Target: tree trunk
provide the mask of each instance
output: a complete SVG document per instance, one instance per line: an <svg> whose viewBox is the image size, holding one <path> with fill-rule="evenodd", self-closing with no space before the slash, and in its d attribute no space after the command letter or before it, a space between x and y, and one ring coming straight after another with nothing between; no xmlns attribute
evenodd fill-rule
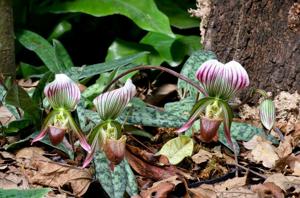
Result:
<svg viewBox="0 0 300 198"><path fill-rule="evenodd" d="M204 49L215 51L220 61L227 62L233 59L239 61L246 69L250 77L252 87L261 88L267 91L272 91L274 95L281 91L287 91L291 93L296 91L300 92L300 3L292 0L228 0L224 1L220 0L198 0L198 10L191 12L201 17L202 21L200 27L203 38Z"/></svg>
<svg viewBox="0 0 300 198"><path fill-rule="evenodd" d="M12 76L14 79L16 70L15 65L14 39L13 22L13 17L12 4L11 0L0 0L0 73L4 76Z"/></svg>

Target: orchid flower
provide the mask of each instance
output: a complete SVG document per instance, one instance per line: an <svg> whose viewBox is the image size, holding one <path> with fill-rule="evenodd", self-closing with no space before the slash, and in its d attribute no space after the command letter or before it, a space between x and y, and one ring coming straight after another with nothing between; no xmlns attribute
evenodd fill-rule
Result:
<svg viewBox="0 0 300 198"><path fill-rule="evenodd" d="M124 159L125 150L126 136L122 135L121 130L121 125L115 120L123 111L129 102L134 96L136 94L136 90L135 86L130 79L126 81L124 86L115 90L106 92L102 94L95 98L93 102L102 121L99 125L95 127L89 136L89 141L92 146L92 152L88 154L83 164L83 167L86 167L91 161L97 149L103 150L111 163L111 168L120 163Z"/></svg>
<svg viewBox="0 0 300 198"><path fill-rule="evenodd" d="M179 129L176 131L179 133L183 132L190 128L198 117L201 116L201 127L200 131L201 139L207 142L211 141L213 137L217 135L217 130L221 122L224 121L225 135L228 142L232 147L232 143L230 135L230 128L232 120L233 114L228 102L231 99L241 90L245 88L249 85L249 79L248 75L246 71L239 63L235 61L231 61L225 64L222 63L216 60L208 60L202 64L196 73L196 77L200 82L205 92L208 97L203 98L198 101L192 109L192 113L188 121Z"/></svg>
<svg viewBox="0 0 300 198"><path fill-rule="evenodd" d="M69 132L73 132L79 139L81 145L86 151L90 152L91 148L81 131L72 117L70 112L74 111L80 99L80 92L79 88L74 81L64 74L55 74L55 80L47 85L44 90L44 93L49 103L53 110L49 113L45 120L40 133L32 140L32 144L44 138L48 132L50 141L54 145L61 143L65 138L65 133ZM67 141L65 141L68 147Z"/></svg>

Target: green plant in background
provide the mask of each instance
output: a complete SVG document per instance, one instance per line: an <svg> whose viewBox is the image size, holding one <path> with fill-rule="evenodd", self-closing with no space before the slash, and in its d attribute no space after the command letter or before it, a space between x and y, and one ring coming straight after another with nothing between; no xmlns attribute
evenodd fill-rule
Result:
<svg viewBox="0 0 300 198"><path fill-rule="evenodd" d="M81 145L86 151L90 152L91 150L90 146L87 142L84 136L74 120L71 115L71 112L74 111L80 99L80 91L78 86L69 77L64 74L55 74L55 80L47 85L44 90L44 93L50 105L53 109L48 115L45 119L44 123L41 130L41 133L32 140L32 144L33 143L42 139L48 132L50 140L53 145L57 145L63 141L68 147L73 148L73 138L74 134L78 137ZM65 136L66 133L69 133L69 138L71 142L71 147Z"/></svg>

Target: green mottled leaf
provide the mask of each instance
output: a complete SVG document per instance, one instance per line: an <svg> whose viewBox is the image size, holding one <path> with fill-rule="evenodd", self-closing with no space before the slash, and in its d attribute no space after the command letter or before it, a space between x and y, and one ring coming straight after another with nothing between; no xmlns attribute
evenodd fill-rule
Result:
<svg viewBox="0 0 300 198"><path fill-rule="evenodd" d="M171 164L175 165L181 162L185 157L190 156L191 156L193 152L194 144L193 139L187 136L183 135L180 136L170 140L164 144L160 151L156 154L159 155L163 155L167 157L170 163Z"/></svg>
<svg viewBox="0 0 300 198"><path fill-rule="evenodd" d="M168 17L159 10L153 0L128 0L124 1L116 0L88 0L90 1L82 0L74 0L72 1L58 2L53 4L52 6L47 6L44 10L56 13L70 13L79 12L89 14L94 16L99 17L116 14L120 14L126 16L132 20L141 28L145 30L153 32L157 32L171 36L174 36L171 30L169 21Z"/></svg>
<svg viewBox="0 0 300 198"><path fill-rule="evenodd" d="M195 28L199 28L200 20L194 17L191 17L189 13L188 14L188 9L189 9L195 6L195 2L191 1L190 2L186 1L178 0L156 0L156 3L159 9L162 11L169 17L171 25L175 27L180 29Z"/></svg>
<svg viewBox="0 0 300 198"><path fill-rule="evenodd" d="M78 104L77 108L77 112L79 120L80 126L80 127L84 132L88 132L101 121L99 116L97 112L86 109L83 104L83 101L82 101Z"/></svg>
<svg viewBox="0 0 300 198"><path fill-rule="evenodd" d="M50 190L49 188L37 188L33 189L26 189L22 190L18 189L0 189L0 197L3 198L44 198Z"/></svg>
<svg viewBox="0 0 300 198"><path fill-rule="evenodd" d="M193 80L194 82L198 83L200 82L196 79L195 74L198 69L201 65L203 63L208 60L213 59L217 58L216 57L214 53L209 51L204 51L200 50L193 53L186 62L183 67L180 73L185 76ZM186 82L179 79L177 84L178 88L179 96L180 94L181 98L184 98L190 95L191 96L195 97L197 93L199 93L195 88L188 84Z"/></svg>
<svg viewBox="0 0 300 198"><path fill-rule="evenodd" d="M126 189L127 183L127 173L124 160L118 165L114 167L114 170L112 171L109 166L109 162L106 157L104 153L100 152L96 152L94 158L96 177L99 181L106 192L111 198L122 198Z"/></svg>
<svg viewBox="0 0 300 198"><path fill-rule="evenodd" d="M126 173L127 175L127 182L126 191L129 195L131 197L137 195L139 191L138 192L138 187L137 183L136 178L127 160L125 158L124 160Z"/></svg>
<svg viewBox="0 0 300 198"><path fill-rule="evenodd" d="M64 66L59 63L55 50L51 44L45 39L39 35L33 32L27 30L23 30L17 34L17 38L20 43L27 49L35 52L48 68L48 69L54 73L60 73L66 70Z"/></svg>
<svg viewBox="0 0 300 198"><path fill-rule="evenodd" d="M159 111L150 107L138 107L132 106L134 107L127 107L124 112L120 115L118 119L121 123L125 121L126 119L126 123L130 124L134 124L146 126L159 127L180 127L182 123L183 123L187 120L181 117L177 116L176 116L171 113L163 111Z"/></svg>
<svg viewBox="0 0 300 198"><path fill-rule="evenodd" d="M22 109L26 114L26 116L32 119L34 123L38 124L40 122L41 116L41 112L37 103L33 100L30 97L26 91L19 86L14 84L10 90L8 90L5 100L6 103Z"/></svg>

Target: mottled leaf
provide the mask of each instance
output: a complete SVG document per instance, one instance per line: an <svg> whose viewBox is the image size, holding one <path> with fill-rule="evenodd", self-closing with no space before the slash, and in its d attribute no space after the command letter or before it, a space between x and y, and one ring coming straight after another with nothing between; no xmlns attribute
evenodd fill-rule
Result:
<svg viewBox="0 0 300 198"><path fill-rule="evenodd" d="M36 188L34 189L26 189L22 190L18 189L0 189L0 197L3 198L41 198L45 197L50 190L49 188Z"/></svg>
<svg viewBox="0 0 300 198"><path fill-rule="evenodd" d="M127 183L127 173L125 167L125 162L123 161L118 165L114 167L114 170L111 170L109 163L104 153L100 152L96 152L94 158L96 177L99 181L106 192L111 198L120 198L124 196L124 193L126 189Z"/></svg>
<svg viewBox="0 0 300 198"><path fill-rule="evenodd" d="M124 160L126 173L127 175L127 182L126 191L129 195L131 197L137 195L139 191L138 188L137 182L134 174L127 160L125 158Z"/></svg>

